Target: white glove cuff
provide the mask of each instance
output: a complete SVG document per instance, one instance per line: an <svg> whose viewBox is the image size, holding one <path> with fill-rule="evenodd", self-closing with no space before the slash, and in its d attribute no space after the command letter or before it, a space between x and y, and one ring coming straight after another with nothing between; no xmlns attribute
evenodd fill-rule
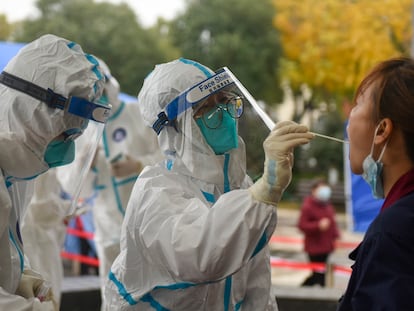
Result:
<svg viewBox="0 0 414 311"><path fill-rule="evenodd" d="M250 192L254 199L258 200L259 201L270 205L277 206L277 204L280 200L282 191L280 191L274 188L271 188L269 184L262 179L266 176L263 176L263 177L256 181L249 189Z"/></svg>

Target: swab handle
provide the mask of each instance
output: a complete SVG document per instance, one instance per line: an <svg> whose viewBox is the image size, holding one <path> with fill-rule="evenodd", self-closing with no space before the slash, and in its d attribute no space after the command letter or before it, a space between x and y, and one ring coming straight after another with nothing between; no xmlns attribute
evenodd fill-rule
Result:
<svg viewBox="0 0 414 311"><path fill-rule="evenodd" d="M319 137L331 140L338 142L344 143L348 143L344 140L343 140L333 137L325 135L312 132L309 132L312 134Z"/></svg>

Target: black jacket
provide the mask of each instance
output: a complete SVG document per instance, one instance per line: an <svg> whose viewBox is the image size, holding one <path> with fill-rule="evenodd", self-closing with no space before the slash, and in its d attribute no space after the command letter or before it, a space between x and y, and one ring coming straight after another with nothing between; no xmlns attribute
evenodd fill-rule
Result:
<svg viewBox="0 0 414 311"><path fill-rule="evenodd" d="M356 262L352 267L353 271L346 291L339 304L337 311L377 311L381 310L392 311L414 311L414 192L397 201L379 214L369 227L361 244L348 256Z"/></svg>

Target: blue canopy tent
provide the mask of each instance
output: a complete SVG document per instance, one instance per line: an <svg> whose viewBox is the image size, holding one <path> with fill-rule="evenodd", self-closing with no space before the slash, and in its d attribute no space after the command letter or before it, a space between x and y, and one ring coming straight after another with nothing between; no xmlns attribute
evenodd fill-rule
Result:
<svg viewBox="0 0 414 311"><path fill-rule="evenodd" d="M17 54L17 52L27 43L20 43L12 42L0 41L0 70L3 70L4 68L12 57ZM132 103L137 102L137 98L128 94L124 93L120 93L118 98L126 103Z"/></svg>
<svg viewBox="0 0 414 311"><path fill-rule="evenodd" d="M126 103L136 103L137 101L137 97L132 96L128 94L124 93L121 92L118 97L119 97L120 100L125 102Z"/></svg>
<svg viewBox="0 0 414 311"><path fill-rule="evenodd" d="M26 43L22 43L8 42L0 41L0 68L2 71L12 57L17 54L17 53L25 44Z"/></svg>

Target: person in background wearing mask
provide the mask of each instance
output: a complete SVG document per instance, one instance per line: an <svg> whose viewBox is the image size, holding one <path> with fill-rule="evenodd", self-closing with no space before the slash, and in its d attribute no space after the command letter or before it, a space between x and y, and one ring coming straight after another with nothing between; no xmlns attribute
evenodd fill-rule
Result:
<svg viewBox="0 0 414 311"><path fill-rule="evenodd" d="M380 63L371 70L358 86L354 99L354 106L350 112L347 130L349 141L349 152L350 166L353 173L361 175L370 186L374 197L385 199L380 211L367 230L362 242L349 256L355 262L352 266L352 273L345 293L338 307L338 311L361 310L414 310L414 200L414 61L409 58L393 58Z"/></svg>
<svg viewBox="0 0 414 311"><path fill-rule="evenodd" d="M298 223L298 228L304 233L304 249L308 256L310 262L316 264L326 264L329 256L335 249L335 242L340 236L338 228L335 219L335 212L334 208L330 202L331 194L331 187L322 179L317 179L312 183L311 194L304 198ZM319 268L314 267L312 273L302 284L302 286L311 286L316 285L325 286L325 267Z"/></svg>
<svg viewBox="0 0 414 311"><path fill-rule="evenodd" d="M136 182L128 204L121 234L121 252L114 262L105 287L105 294L109 310L278 310L275 298L271 293L271 272L268 242L276 227L276 206L290 181L293 162L293 148L309 142L313 137L307 127L290 121L278 123L263 143L266 158L263 176L254 185L246 172L246 155L245 144L238 134L237 125L247 101L238 81L226 67L216 72L194 61L182 58L168 63L158 65L146 78L138 96L138 103L145 123L156 131L165 159L156 165L144 168Z"/></svg>
<svg viewBox="0 0 414 311"><path fill-rule="evenodd" d="M86 128L100 137L111 107L92 102L100 97L103 89L104 77L96 59L91 55L84 53L78 44L50 34L41 37L23 47L15 57L11 59L0 76L0 169L0 310L59 310L49 285L43 277L31 269L29 261L25 256L20 231L20 226L33 192L34 178L51 168L68 164L73 161L75 154L76 140ZM90 152L87 164L92 160L93 152ZM44 251L39 244L39 253ZM79 183L83 176L77 176Z"/></svg>
<svg viewBox="0 0 414 311"><path fill-rule="evenodd" d="M103 95L99 101L103 103L108 103L112 105L111 115L106 123L101 142L92 166L92 172L94 176L94 188L96 192L92 212L95 230L94 239L99 261L99 273L101 280L101 309L105 311L105 297L103 293L103 288L112 264L120 251L120 240L122 223L129 198L134 184L143 167L147 165L156 163L162 159L162 154L159 148L156 133L144 124L137 103L125 103L119 99L120 87L118 81L112 76L109 68L103 60L98 59L100 64L104 71L106 79Z"/></svg>

